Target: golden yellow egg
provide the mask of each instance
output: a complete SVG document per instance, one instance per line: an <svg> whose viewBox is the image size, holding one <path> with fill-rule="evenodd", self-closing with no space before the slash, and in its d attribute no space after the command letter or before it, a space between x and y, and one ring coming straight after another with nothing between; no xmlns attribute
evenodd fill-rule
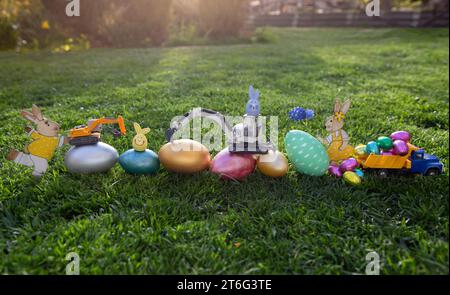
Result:
<svg viewBox="0 0 450 295"><path fill-rule="evenodd" d="M356 173L351 171L348 171L343 174L343 176L344 180L348 183L352 185L359 185L361 183L361 179Z"/></svg>
<svg viewBox="0 0 450 295"><path fill-rule="evenodd" d="M181 173L194 173L202 171L209 168L210 162L210 155L208 150L205 146L198 142L190 139L181 139L167 143L160 148L158 155L161 163L169 171Z"/></svg>
<svg viewBox="0 0 450 295"><path fill-rule="evenodd" d="M267 176L275 178L282 177L287 174L288 168L288 163L287 159L284 154L278 151L274 151L270 150L267 154L262 155L258 157L257 167L261 173Z"/></svg>

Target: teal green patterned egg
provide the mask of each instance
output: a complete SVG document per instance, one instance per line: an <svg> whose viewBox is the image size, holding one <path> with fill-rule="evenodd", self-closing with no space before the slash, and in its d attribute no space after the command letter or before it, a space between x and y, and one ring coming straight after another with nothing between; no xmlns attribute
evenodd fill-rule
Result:
<svg viewBox="0 0 450 295"><path fill-rule="evenodd" d="M312 176L320 176L326 173L329 165L329 157L324 147L321 142L307 132L296 130L290 130L285 137L285 146L289 160L292 162L298 172Z"/></svg>

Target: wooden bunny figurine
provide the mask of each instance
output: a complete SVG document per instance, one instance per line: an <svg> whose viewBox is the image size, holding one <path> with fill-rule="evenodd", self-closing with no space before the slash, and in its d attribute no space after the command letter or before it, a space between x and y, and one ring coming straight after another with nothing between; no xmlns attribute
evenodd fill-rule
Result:
<svg viewBox="0 0 450 295"><path fill-rule="evenodd" d="M32 142L25 147L24 152L20 152L14 149L11 149L7 157L8 160L33 168L33 176L40 177L45 173L48 167L48 163L52 158L56 149L64 144L68 143L68 138L58 135L60 128L58 124L44 117L41 111L37 106L33 104L31 112L24 110L20 113L24 118L36 125L36 130L26 126L25 130L33 140Z"/></svg>
<svg viewBox="0 0 450 295"><path fill-rule="evenodd" d="M327 151L331 162L335 162L335 163L348 158L351 157L354 152L354 148L348 144L349 140L348 134L343 130L345 115L348 111L350 107L351 102L347 99L342 103L336 98L334 106L334 114L326 119L325 124L326 130L329 134L326 138L324 142L328 147Z"/></svg>
<svg viewBox="0 0 450 295"><path fill-rule="evenodd" d="M150 132L150 128L141 128L141 127L138 123L134 123L134 128L136 132L136 134L133 139L132 144L135 151L144 151L147 149L148 143L146 136L146 134Z"/></svg>

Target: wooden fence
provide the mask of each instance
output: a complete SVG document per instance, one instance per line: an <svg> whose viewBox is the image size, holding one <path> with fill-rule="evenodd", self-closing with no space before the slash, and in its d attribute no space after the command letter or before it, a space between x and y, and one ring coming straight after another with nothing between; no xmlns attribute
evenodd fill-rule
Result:
<svg viewBox="0 0 450 295"><path fill-rule="evenodd" d="M377 16L369 17L364 12L354 13L326 13L322 14L312 13L287 14L275 15L262 15L254 17L249 24L257 27L262 26L300 27L449 27L449 11L443 11L441 12L391 12L382 14L378 18Z"/></svg>

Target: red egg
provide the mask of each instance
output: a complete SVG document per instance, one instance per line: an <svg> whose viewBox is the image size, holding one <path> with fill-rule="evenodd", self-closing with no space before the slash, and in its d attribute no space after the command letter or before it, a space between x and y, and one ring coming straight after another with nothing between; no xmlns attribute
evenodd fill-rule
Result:
<svg viewBox="0 0 450 295"><path fill-rule="evenodd" d="M401 140L407 142L409 142L411 137L410 138L410 133L406 131L396 131L390 135L390 137L393 141L397 140Z"/></svg>
<svg viewBox="0 0 450 295"><path fill-rule="evenodd" d="M402 140L395 140L393 143L393 147L394 153L395 155L399 155L404 156L404 155L408 154L409 148L406 142Z"/></svg>
<svg viewBox="0 0 450 295"><path fill-rule="evenodd" d="M340 168L341 172L352 171L356 168L358 167L358 163L356 159L354 158L349 158L345 160L339 165L339 170Z"/></svg>
<svg viewBox="0 0 450 295"><path fill-rule="evenodd" d="M330 165L328 169L329 174L331 175L339 178L342 177L342 173L339 168L339 166L331 165Z"/></svg>
<svg viewBox="0 0 450 295"><path fill-rule="evenodd" d="M249 175L254 172L256 163L256 161L252 154L238 153L230 153L227 147L215 156L211 163L210 170L213 173L220 175L222 179L237 180L242 180Z"/></svg>

